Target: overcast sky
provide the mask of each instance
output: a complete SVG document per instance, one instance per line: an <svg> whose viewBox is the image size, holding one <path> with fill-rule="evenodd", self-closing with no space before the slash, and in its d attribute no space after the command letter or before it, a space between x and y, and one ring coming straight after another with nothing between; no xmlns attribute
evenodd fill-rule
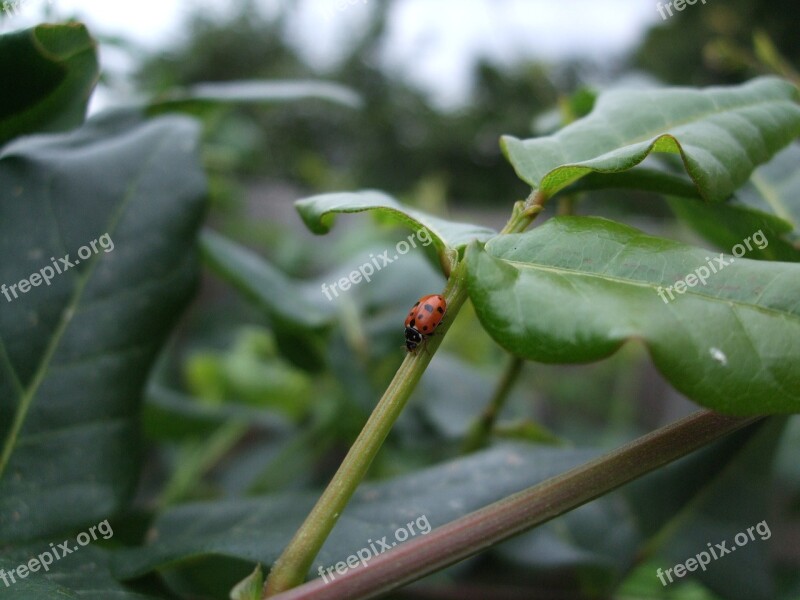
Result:
<svg viewBox="0 0 800 600"><path fill-rule="evenodd" d="M453 0L399 0L391 18L385 63L428 90L438 104L449 105L464 97L469 85L467 73L474 56L484 55L506 63L525 56L550 61L571 56L589 56L602 59L621 54L639 41L647 26L660 20L654 1L608 0ZM134 2L115 2L111 0L20 0L19 13L5 20L0 26L5 31L34 24L48 4L57 16L79 16L95 34L119 34L153 50L182 35L180 25L196 6L218 12L220 3L203 0L138 0ZM297 18L290 24L290 34L304 57L313 65L323 68L337 59L341 51L363 25L376 0L261 0L258 5L267 13L286 3L297 8ZM108 50L103 58L108 62L116 59Z"/></svg>

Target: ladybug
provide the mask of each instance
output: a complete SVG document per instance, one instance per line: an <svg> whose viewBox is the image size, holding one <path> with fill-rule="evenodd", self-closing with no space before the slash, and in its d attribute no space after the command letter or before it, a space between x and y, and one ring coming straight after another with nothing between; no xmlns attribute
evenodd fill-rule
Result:
<svg viewBox="0 0 800 600"><path fill-rule="evenodd" d="M441 323L447 309L445 297L439 295L425 295L414 304L405 321L405 332L406 348L408 352L415 353L417 347L427 339Z"/></svg>

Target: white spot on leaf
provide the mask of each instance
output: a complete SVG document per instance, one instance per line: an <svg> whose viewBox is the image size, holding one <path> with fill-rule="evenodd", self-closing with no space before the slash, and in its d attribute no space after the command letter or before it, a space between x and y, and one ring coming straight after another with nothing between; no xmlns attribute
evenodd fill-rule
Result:
<svg viewBox="0 0 800 600"><path fill-rule="evenodd" d="M710 348L709 352L712 358L713 359L725 367L727 364L727 357L724 352L717 348Z"/></svg>

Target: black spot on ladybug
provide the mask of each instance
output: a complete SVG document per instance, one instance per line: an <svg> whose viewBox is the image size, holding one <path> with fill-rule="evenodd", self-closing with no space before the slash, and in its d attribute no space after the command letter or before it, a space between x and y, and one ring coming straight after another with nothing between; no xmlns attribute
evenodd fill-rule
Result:
<svg viewBox="0 0 800 600"><path fill-rule="evenodd" d="M424 307L426 311L430 313L433 312L433 307L429 304L425 304Z"/></svg>
<svg viewBox="0 0 800 600"><path fill-rule="evenodd" d="M427 331L428 330L428 326L427 325L423 327L423 331Z"/></svg>
<svg viewBox="0 0 800 600"><path fill-rule="evenodd" d="M409 322L409 326L413 328L415 325L415 319L413 319Z"/></svg>
<svg viewBox="0 0 800 600"><path fill-rule="evenodd" d="M420 303L418 300L414 305L414 307L418 306Z"/></svg>
<svg viewBox="0 0 800 600"><path fill-rule="evenodd" d="M437 306L437 310L440 314L444 314L444 311L440 305L438 308Z"/></svg>

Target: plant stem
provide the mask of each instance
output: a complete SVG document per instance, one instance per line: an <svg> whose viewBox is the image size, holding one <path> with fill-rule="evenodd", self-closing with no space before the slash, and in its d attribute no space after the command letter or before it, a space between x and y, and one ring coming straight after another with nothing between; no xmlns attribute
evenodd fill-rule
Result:
<svg viewBox="0 0 800 600"><path fill-rule="evenodd" d="M316 504L272 568L264 588L263 599L298 585L304 581L312 563L368 469L421 377L445 334L467 297L465 285L465 269L463 261L454 268L444 294L447 304L446 319L437 331L437 335L430 338L425 349L406 357L331 481Z"/></svg>
<svg viewBox="0 0 800 600"><path fill-rule="evenodd" d="M462 453L468 453L484 447L487 443L494 425L507 400L522 369L524 362L520 357L511 356L497 388L488 404L481 415L472 425L462 447Z"/></svg>
<svg viewBox="0 0 800 600"><path fill-rule="evenodd" d="M443 338L467 297L466 286L466 264L461 260L452 270L444 294L447 305L446 319L437 331L437 335L430 338L426 348L414 354L408 354L337 471L310 513L280 556L273 565L264 587L262 599L302 584L315 558L356 489L364 477ZM527 200L516 204L511 217L500 234L522 232L541 211L546 198L534 190Z"/></svg>
<svg viewBox="0 0 800 600"><path fill-rule="evenodd" d="M499 234L520 233L527 228L543 209L548 197L539 191L534 189L525 201L517 202L514 206L512 216Z"/></svg>
<svg viewBox="0 0 800 600"><path fill-rule="evenodd" d="M359 565L327 583L318 579L278 596L272 600L358 600L382 594L460 561L506 539L552 519L745 426L757 421L762 417L730 417L707 411L700 411L638 439L612 452L546 481L496 502L438 528L425 536L415 538L371 559L367 568Z"/></svg>

